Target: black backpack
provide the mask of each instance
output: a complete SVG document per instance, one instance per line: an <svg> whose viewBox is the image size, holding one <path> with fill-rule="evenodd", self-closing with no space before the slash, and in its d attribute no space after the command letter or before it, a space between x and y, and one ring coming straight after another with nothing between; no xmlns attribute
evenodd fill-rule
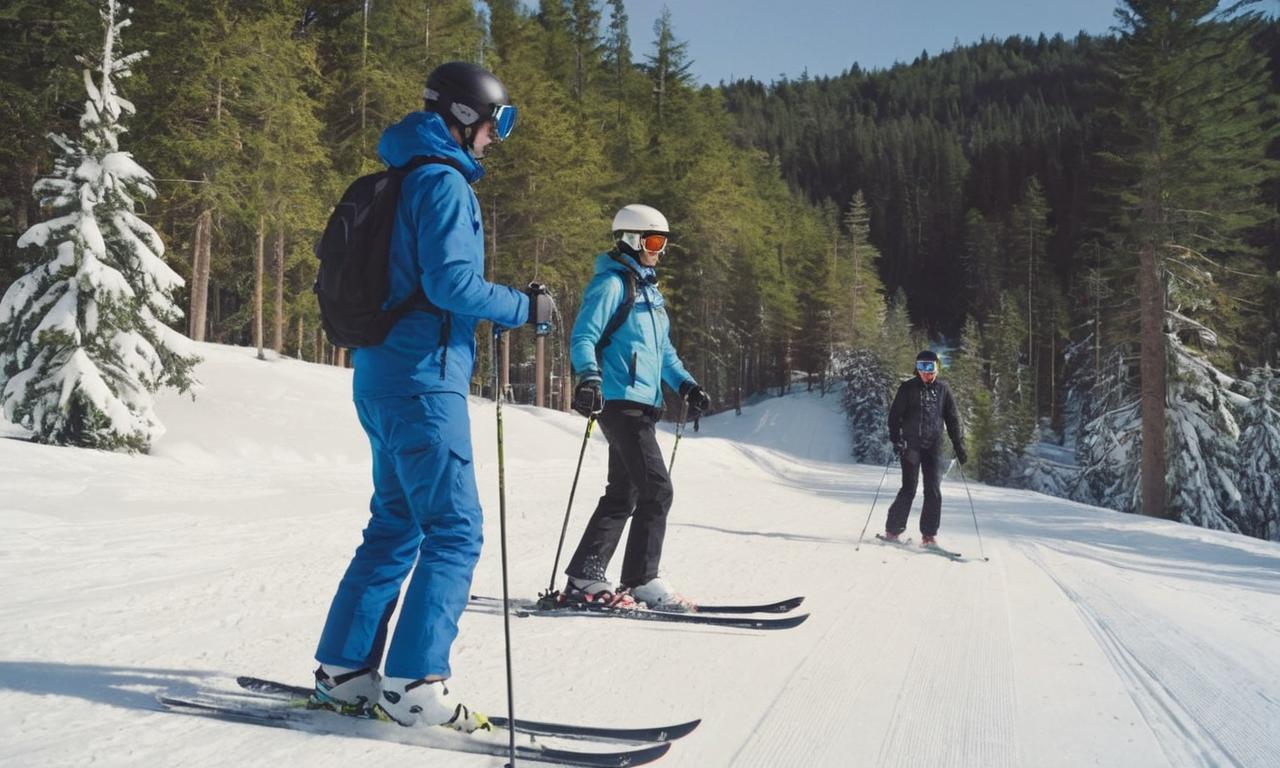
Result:
<svg viewBox="0 0 1280 768"><path fill-rule="evenodd" d="M402 182L411 171L426 164L443 164L458 168L456 162L436 157L416 157L407 165L360 177L349 186L329 217L325 230L315 248L315 254L320 262L314 289L319 304L322 324L330 342L336 346L353 349L381 344L397 321L410 311L425 311L442 316L441 344L448 344L449 316L429 301L421 289L393 308L383 309L389 290L389 254Z"/></svg>

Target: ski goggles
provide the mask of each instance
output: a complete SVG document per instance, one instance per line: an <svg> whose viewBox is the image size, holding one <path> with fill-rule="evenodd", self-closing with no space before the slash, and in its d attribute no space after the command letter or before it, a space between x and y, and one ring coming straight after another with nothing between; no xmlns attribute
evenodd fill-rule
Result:
<svg viewBox="0 0 1280 768"><path fill-rule="evenodd" d="M495 107L494 111L491 117L494 127L494 133L498 141L502 141L506 140L514 128L517 120L517 107L510 105L500 105Z"/></svg>
<svg viewBox="0 0 1280 768"><path fill-rule="evenodd" d="M622 236L622 240L636 250L643 249L650 252L663 253L667 247L668 239L667 234L653 232L647 233L625 232Z"/></svg>
<svg viewBox="0 0 1280 768"><path fill-rule="evenodd" d="M921 360L916 362L915 366L917 371L924 373L937 373L937 363L934 361Z"/></svg>

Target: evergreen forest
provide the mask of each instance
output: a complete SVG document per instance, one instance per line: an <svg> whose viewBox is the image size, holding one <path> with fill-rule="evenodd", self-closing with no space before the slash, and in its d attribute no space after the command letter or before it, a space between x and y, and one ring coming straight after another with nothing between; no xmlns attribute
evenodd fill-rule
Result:
<svg viewBox="0 0 1280 768"><path fill-rule="evenodd" d="M517 130L485 159L486 176L475 188L483 209L489 279L509 284L545 283L557 301L561 320L547 343L541 384L530 334L510 334L503 373L510 398L567 409L572 389L567 337L596 254L610 247L609 221L620 206L638 201L659 208L672 224L672 243L659 268L676 347L719 411L798 388L842 392L858 461L891 462L883 414L919 349L936 348L963 411L972 479L1040 490L1090 503L1280 540L1280 420L1272 371L1280 362L1280 22L1260 3L1205 0L1119 0L1112 34L988 39L885 69L851 68L837 75L702 85L690 73L698 41L681 38L679 17L667 9L653 21L650 39L631 39L625 0L155 0L133 7L120 34L131 76L115 84L134 112L121 117L119 144L153 179L134 211L163 241L164 262L182 278L170 327L194 340L249 346L312 362L349 366L348 356L325 340L314 297L314 244L334 203L351 180L383 167L375 151L383 128L421 106L424 78L437 64L460 59L484 65L502 78L521 114ZM54 172L60 145L49 136L77 136L85 126L85 55L102 48L103 18L92 0L8 0L0 18L0 294L42 263L49 249L19 246L20 238L52 213L32 191ZM491 395L495 360L484 337L472 385L476 394ZM21 346L16 315L0 316L0 345ZM0 387L15 374L11 357L0 356Z"/></svg>

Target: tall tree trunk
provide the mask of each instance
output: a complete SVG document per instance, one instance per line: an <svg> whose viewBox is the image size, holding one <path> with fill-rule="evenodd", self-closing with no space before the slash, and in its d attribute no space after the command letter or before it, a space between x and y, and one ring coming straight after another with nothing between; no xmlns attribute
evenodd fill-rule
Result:
<svg viewBox="0 0 1280 768"><path fill-rule="evenodd" d="M31 158L18 164L18 188L21 192L13 202L13 213L16 232L21 236L30 226L31 198L30 191L33 187L39 173L39 164L35 158Z"/></svg>
<svg viewBox="0 0 1280 768"><path fill-rule="evenodd" d="M192 276L189 317L189 335L193 341L204 341L207 318L211 243L212 209L203 209L196 219L193 246Z"/></svg>
<svg viewBox="0 0 1280 768"><path fill-rule="evenodd" d="M264 312L263 301L265 274L265 255L264 251L265 229L265 217L260 216L258 220L255 257L254 317L254 343L257 349L258 359L265 359L264 350Z"/></svg>
<svg viewBox="0 0 1280 768"><path fill-rule="evenodd" d="M347 360L347 349L340 347L334 347L334 365L340 368L345 368Z"/></svg>
<svg viewBox="0 0 1280 768"><path fill-rule="evenodd" d="M1140 308L1140 403L1142 430L1142 455L1141 472L1142 514L1153 517L1167 516L1165 477L1166 442L1165 429L1166 362L1165 339L1163 328L1164 292L1156 243L1149 241L1140 246L1138 280Z"/></svg>
<svg viewBox="0 0 1280 768"><path fill-rule="evenodd" d="M275 316L273 332L273 349L279 354L283 354L284 344L284 288L285 266L285 239L283 227L277 227L274 252L275 288Z"/></svg>
<svg viewBox="0 0 1280 768"><path fill-rule="evenodd" d="M297 320L297 356L298 360L303 360L304 328L304 322L303 318L300 314Z"/></svg>

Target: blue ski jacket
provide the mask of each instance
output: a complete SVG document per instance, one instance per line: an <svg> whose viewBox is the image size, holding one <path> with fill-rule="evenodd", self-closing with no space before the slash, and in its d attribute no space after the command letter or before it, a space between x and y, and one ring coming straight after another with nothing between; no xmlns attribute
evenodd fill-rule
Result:
<svg viewBox="0 0 1280 768"><path fill-rule="evenodd" d="M528 316L528 298L522 291L485 281L483 230L480 207L471 185L485 173L479 163L454 141L440 115L416 111L383 131L378 153L390 167L403 166L417 156L434 156L453 160L463 171L437 164L418 167L403 180L389 257L390 293L384 308L392 307L412 295L420 285L430 302L450 315L449 334L442 345L443 315L419 311L411 312L398 322L381 345L357 349L354 354L354 399L412 395L436 392L468 393L475 357L475 328L480 320L488 320L505 327L523 326Z"/></svg>
<svg viewBox="0 0 1280 768"><path fill-rule="evenodd" d="M620 253L617 260L608 253L597 255L594 275L584 292L582 303L573 328L570 344L572 367L580 380L594 376L602 379L602 393L605 400L622 400L655 406L662 404L662 382L678 392L685 383L692 385L696 383L683 366L669 338L670 324L663 297L657 286L655 269L640 266L631 256ZM626 297L625 270L630 270L636 274L636 294L634 306L597 357L596 345L609 322Z"/></svg>

